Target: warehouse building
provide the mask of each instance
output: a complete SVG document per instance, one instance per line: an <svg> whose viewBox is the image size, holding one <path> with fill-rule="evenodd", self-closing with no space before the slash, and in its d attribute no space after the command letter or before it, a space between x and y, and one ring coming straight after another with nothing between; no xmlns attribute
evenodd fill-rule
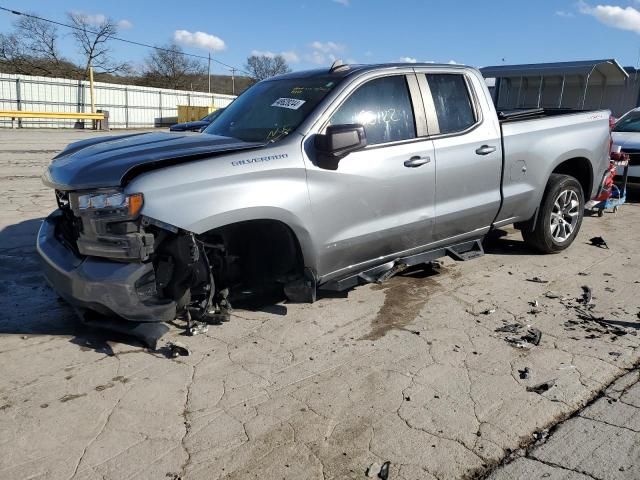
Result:
<svg viewBox="0 0 640 480"><path fill-rule="evenodd" d="M638 70L632 67L623 67L614 59L532 64L490 66L481 69L494 98L498 110L504 110L520 108L533 108L610 109L615 116L619 116L639 105L640 77Z"/></svg>

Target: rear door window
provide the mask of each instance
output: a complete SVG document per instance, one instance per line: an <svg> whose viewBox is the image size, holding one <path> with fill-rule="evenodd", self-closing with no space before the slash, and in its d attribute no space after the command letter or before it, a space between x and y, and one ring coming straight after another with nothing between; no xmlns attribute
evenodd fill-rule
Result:
<svg viewBox="0 0 640 480"><path fill-rule="evenodd" d="M464 131L474 125L477 121L473 106L465 80L463 75L455 74L426 74L427 79L434 103L440 131L441 134L450 134Z"/></svg>
<svg viewBox="0 0 640 480"><path fill-rule="evenodd" d="M395 75L372 80L359 87L338 109L333 115L330 121L330 125L353 124L360 124L364 126L368 144L372 145L411 139L416 138L416 130L413 110L405 75Z"/></svg>

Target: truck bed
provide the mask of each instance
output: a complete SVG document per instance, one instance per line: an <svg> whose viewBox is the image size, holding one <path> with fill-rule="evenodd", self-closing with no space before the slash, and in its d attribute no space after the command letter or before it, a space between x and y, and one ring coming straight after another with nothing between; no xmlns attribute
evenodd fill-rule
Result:
<svg viewBox="0 0 640 480"><path fill-rule="evenodd" d="M588 178L584 194L587 199L592 198L599 184L608 164L609 111L605 110L584 111L563 109L533 109L498 113L503 143L503 177L502 182L503 204L495 223L512 222L514 218L532 216L540 203L546 182L555 167L566 160L575 159L588 159L593 165L593 178Z"/></svg>
<svg viewBox="0 0 640 480"><path fill-rule="evenodd" d="M499 121L502 123L522 121L563 115L586 113L597 110L583 110L564 108L529 108L523 109L502 110L497 112Z"/></svg>

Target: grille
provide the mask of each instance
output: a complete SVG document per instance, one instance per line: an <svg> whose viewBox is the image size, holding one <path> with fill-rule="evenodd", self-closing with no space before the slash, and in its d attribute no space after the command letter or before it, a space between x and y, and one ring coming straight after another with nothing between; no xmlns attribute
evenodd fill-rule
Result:
<svg viewBox="0 0 640 480"><path fill-rule="evenodd" d="M629 156L629 165L631 166L635 166L640 165L640 150L636 149L622 149L622 152L628 154Z"/></svg>

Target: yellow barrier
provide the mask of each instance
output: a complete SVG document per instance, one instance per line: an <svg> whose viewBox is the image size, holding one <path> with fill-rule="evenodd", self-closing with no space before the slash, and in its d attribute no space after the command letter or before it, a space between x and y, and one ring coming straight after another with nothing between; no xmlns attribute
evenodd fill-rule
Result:
<svg viewBox="0 0 640 480"><path fill-rule="evenodd" d="M105 113L86 113L64 112L40 112L24 111L0 110L0 117L23 118L42 118L65 119L77 119L100 120L105 120Z"/></svg>
<svg viewBox="0 0 640 480"><path fill-rule="evenodd" d="M216 110L216 107L200 106L195 106L177 105L178 113L178 123L181 123L199 120L210 113Z"/></svg>

